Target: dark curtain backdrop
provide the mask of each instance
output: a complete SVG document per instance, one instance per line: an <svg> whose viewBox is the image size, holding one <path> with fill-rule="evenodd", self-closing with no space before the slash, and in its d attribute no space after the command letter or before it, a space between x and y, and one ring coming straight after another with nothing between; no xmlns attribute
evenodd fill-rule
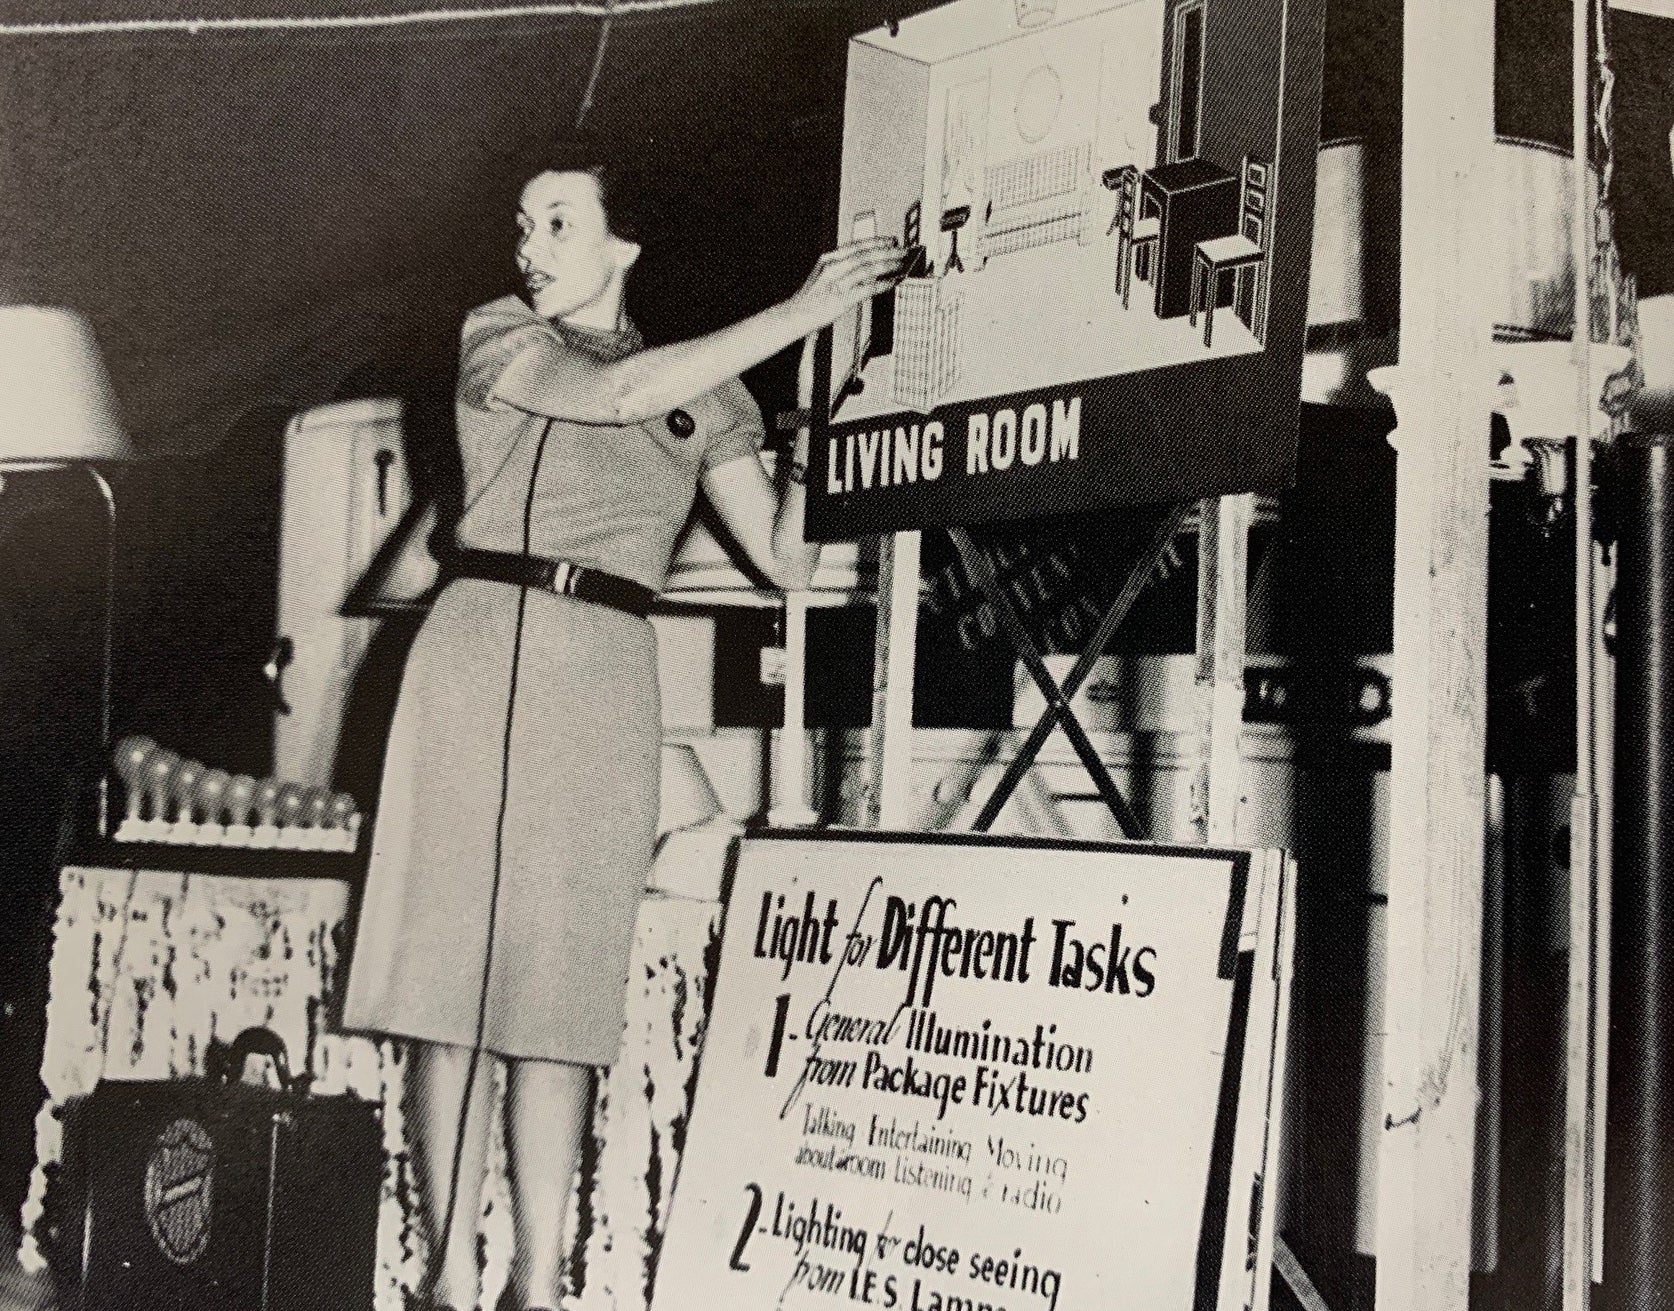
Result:
<svg viewBox="0 0 1674 1311"><path fill-rule="evenodd" d="M409 399L418 479L444 477L456 328L466 308L513 288L511 205L520 184L575 125L604 24L599 16L582 15L345 30L0 37L0 298L69 304L89 314L103 343L130 428L151 461L122 476L116 723L217 763L259 769L266 757L272 706L260 673L273 638L279 441L288 416L330 399L384 392ZM710 328L792 291L832 231L848 35L928 6L931 0L716 0L707 4L620 14L612 24L586 126L624 156L651 166L666 223L636 273L631 309L654 341ZM1333 0L1329 7L1321 137L1366 139L1375 224L1367 277L1374 318L1392 324L1397 290L1401 6L1381 0ZM1623 243L1648 292L1666 290L1670 210L1665 73L1671 22L1617 18ZM1507 0L1501 5L1497 95L1500 131L1561 144L1569 127L1566 0ZM177 14L185 0L156 0L144 9L107 0L0 0L0 23ZM794 362L789 351L746 378L769 412L790 402ZM225 0L221 13L338 13L347 0ZM46 713L40 703L0 703L0 743L21 738ZM424 7L395 0L356 0L361 13Z"/></svg>
<svg viewBox="0 0 1674 1311"><path fill-rule="evenodd" d="M448 363L463 310L511 288L511 213L517 188L575 123L602 24L578 18L339 31L0 38L0 211L8 235L0 261L0 292L6 299L72 304L94 320L135 438L148 453L173 457L203 452L222 440L242 413L268 403L300 407L333 397L347 381ZM648 328L684 333L789 292L818 245L838 136L846 34L877 19L877 3L804 4L782 0L771 8L722 2L615 20L587 126L625 155L654 162L672 222L670 242L643 269Z"/></svg>
<svg viewBox="0 0 1674 1311"><path fill-rule="evenodd" d="M340 30L0 37L0 299L71 304L91 316L108 356L126 415L143 450L167 458L202 453L222 441L242 415L266 403L300 408L392 374L447 368L462 311L511 287L509 210L518 186L576 121L602 22L586 15ZM929 4L926 0L718 0L624 15L614 20L587 126L625 155L653 164L667 205L669 241L639 271L635 309L653 338L709 327L792 290L831 229L847 35ZM1665 289L1666 243L1657 240L1674 208L1666 145L1669 22L1622 15L1618 104L1624 239L1650 291ZM1376 0L1340 0L1330 7L1322 136L1367 138L1376 175L1393 178L1398 156L1400 6ZM1500 6L1500 131L1561 144L1569 133L1566 0L1520 0ZM0 0L0 22L177 16L182 0L120 5L108 0ZM436 0L238 0L210 13L383 13L441 7ZM1381 225L1372 273L1385 302L1395 285L1394 225Z"/></svg>

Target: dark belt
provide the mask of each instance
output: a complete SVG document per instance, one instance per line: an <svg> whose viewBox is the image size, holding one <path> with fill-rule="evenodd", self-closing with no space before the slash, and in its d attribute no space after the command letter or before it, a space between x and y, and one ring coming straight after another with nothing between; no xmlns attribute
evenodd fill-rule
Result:
<svg viewBox="0 0 1674 1311"><path fill-rule="evenodd" d="M600 570L566 561L513 553L471 549L456 549L449 560L449 574L454 577L478 578L571 597L611 607L639 617L645 617L656 597L652 590L632 580Z"/></svg>

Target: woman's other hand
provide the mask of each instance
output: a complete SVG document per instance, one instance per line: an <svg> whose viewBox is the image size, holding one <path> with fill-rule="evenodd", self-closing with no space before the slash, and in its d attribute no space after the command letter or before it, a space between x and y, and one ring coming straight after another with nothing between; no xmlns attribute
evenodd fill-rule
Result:
<svg viewBox="0 0 1674 1311"><path fill-rule="evenodd" d="M849 308L891 288L901 279L906 255L894 237L881 236L845 244L821 256L805 282L792 299L823 326Z"/></svg>

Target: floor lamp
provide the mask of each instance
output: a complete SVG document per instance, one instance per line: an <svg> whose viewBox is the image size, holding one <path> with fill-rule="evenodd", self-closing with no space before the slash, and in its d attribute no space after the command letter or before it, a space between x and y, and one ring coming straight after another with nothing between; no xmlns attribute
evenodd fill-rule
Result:
<svg viewBox="0 0 1674 1311"><path fill-rule="evenodd" d="M106 834L108 809L106 771L111 743L111 695L116 511L112 489L100 466L134 461L138 457L120 421L113 391L89 323L78 313L64 308L35 306L0 306L0 496L8 473L79 467L85 469L100 491L108 515L101 659L99 833Z"/></svg>

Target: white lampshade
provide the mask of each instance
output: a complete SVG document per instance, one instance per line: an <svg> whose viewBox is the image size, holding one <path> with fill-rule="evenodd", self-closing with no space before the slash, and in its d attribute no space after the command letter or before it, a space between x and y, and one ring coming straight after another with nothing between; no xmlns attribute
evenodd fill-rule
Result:
<svg viewBox="0 0 1674 1311"><path fill-rule="evenodd" d="M687 743L664 743L662 747L661 768L659 834L664 834L705 822L721 812L722 806L693 747Z"/></svg>
<svg viewBox="0 0 1674 1311"><path fill-rule="evenodd" d="M0 306L0 469L47 467L80 462L126 462L138 458L120 421L113 392L89 323L79 313L63 308L35 306Z"/></svg>

